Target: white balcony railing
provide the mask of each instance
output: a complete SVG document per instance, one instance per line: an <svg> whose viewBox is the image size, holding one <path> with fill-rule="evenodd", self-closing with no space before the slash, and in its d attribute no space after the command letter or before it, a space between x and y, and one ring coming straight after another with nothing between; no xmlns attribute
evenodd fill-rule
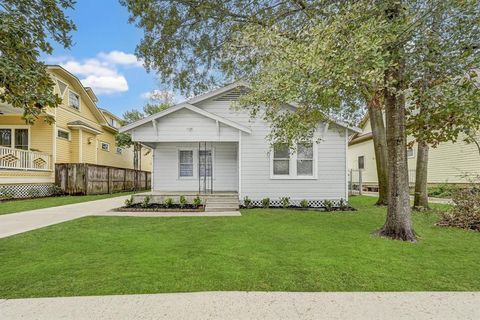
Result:
<svg viewBox="0 0 480 320"><path fill-rule="evenodd" d="M52 171L52 166L51 155L44 153L12 148L0 146L0 169L22 170L45 171Z"/></svg>

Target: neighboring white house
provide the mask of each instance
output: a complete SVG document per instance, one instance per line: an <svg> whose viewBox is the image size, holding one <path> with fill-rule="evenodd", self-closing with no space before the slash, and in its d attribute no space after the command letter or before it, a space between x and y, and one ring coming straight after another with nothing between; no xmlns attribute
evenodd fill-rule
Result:
<svg viewBox="0 0 480 320"><path fill-rule="evenodd" d="M202 95L124 127L119 131L131 133L133 140L143 143L153 148L152 192L231 192L238 193L238 198L242 199L247 196L254 201L259 201L267 196L274 202L283 197L290 197L292 204L306 198L312 206L320 205L321 201L326 199L336 201L348 199L347 180L347 156L348 136L352 131L361 132L356 128L350 128L338 122L320 123L314 135L314 139L299 145L291 155L286 147L279 146L272 149L266 138L270 129L268 123L260 119L251 120L248 110L235 110L231 103L237 99L246 85L241 83L235 83ZM296 108L287 104L285 108Z"/></svg>

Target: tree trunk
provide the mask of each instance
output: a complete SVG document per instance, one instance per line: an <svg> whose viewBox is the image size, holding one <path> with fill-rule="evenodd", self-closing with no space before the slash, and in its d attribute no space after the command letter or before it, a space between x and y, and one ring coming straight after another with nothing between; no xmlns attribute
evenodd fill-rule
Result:
<svg viewBox="0 0 480 320"><path fill-rule="evenodd" d="M379 96L380 92L376 92L372 99L368 104L368 110L372 131L375 155L378 181L378 190L379 196L376 205L388 205L388 175L387 148L386 135L382 109Z"/></svg>
<svg viewBox="0 0 480 320"><path fill-rule="evenodd" d="M427 188L428 176L428 165L429 147L427 143L423 141L419 141L418 144L415 182L414 205L414 209L420 211L429 209L428 202L428 192Z"/></svg>
<svg viewBox="0 0 480 320"><path fill-rule="evenodd" d="M390 54L392 60L389 67L385 70L385 87L384 94L385 98L386 120L386 129L387 141L389 194L386 221L383 227L377 231L378 235L406 241L416 241L415 233L412 226L409 194L408 169L406 143L407 139L406 134L406 116L404 92L404 59L402 58L403 50L399 44L395 43L387 48ZM390 0L391 6L386 12L387 18L391 21L401 18L402 2L395 0Z"/></svg>

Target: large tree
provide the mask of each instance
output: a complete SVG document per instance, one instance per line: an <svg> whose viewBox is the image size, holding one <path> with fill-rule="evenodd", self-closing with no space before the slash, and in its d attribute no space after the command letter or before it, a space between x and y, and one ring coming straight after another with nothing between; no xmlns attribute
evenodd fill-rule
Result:
<svg viewBox="0 0 480 320"><path fill-rule="evenodd" d="M173 85L181 89L199 88L213 79L206 76L216 70L222 70L227 77L237 78L248 77L253 89L241 99L242 105L249 107L253 116L261 116L271 123L271 140L289 143L309 138L320 120L339 117L345 120L351 119L367 104L377 98L385 105L387 146L389 161L388 175L389 185L387 221L378 234L398 239L415 240L410 214L406 149L406 95L408 88L406 63L410 53L407 45L415 41L413 34L424 26L423 17L428 16L429 12L414 5L420 1L283 1L279 2L255 1L246 3L242 1L145 1L123 0L132 13L132 20L145 29L145 36L136 52L145 60L147 65L156 70ZM295 112L278 112L284 101L296 101L299 106ZM192 66L204 73L205 79L194 71L190 77L189 71Z"/></svg>
<svg viewBox="0 0 480 320"><path fill-rule="evenodd" d="M26 122L31 123L41 114L45 115L44 111L46 107L57 107L61 102L60 98L53 93L54 84L47 72L45 64L39 60L41 53L52 54L52 42L56 42L67 48L73 44L69 33L76 28L74 23L66 17L64 11L73 7L75 0L0 0L0 101L10 104L14 107L23 109ZM53 119L46 117L46 121L53 121Z"/></svg>
<svg viewBox="0 0 480 320"><path fill-rule="evenodd" d="M428 209L428 195L427 188L429 148L444 142L455 142L460 139L473 139L480 126L480 80L476 71L480 65L480 7L477 1L458 1L445 0L421 3L430 14L424 20L423 28L417 30L413 35L415 46L411 46L407 65L409 96L408 132L417 141L417 154L414 207L421 210Z"/></svg>

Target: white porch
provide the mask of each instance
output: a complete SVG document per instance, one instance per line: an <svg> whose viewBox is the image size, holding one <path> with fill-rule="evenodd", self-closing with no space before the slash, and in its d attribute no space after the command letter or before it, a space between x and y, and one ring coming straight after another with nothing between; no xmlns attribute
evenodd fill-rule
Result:
<svg viewBox="0 0 480 320"><path fill-rule="evenodd" d="M0 146L0 169L14 170L35 171L52 171L52 156L46 153L32 151L14 148Z"/></svg>

